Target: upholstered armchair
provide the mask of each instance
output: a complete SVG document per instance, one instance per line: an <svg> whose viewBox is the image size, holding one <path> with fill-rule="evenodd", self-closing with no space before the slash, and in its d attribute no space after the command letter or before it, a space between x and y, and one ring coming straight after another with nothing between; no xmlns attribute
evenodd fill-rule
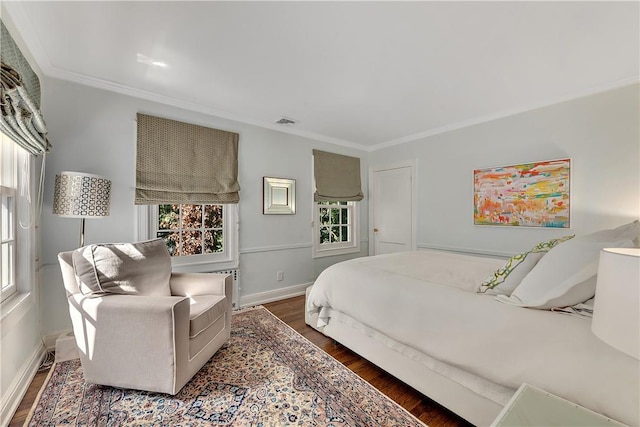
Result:
<svg viewBox="0 0 640 427"><path fill-rule="evenodd" d="M85 379L90 383L172 394L176 394L230 337L232 279L230 275L210 273L172 273L170 257L162 240L156 240L131 244L91 245L58 255L68 300L71 319Z"/></svg>

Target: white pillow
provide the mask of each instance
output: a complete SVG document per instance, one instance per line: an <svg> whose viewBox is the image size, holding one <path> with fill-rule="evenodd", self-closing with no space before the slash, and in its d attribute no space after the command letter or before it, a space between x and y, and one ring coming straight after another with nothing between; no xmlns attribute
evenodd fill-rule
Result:
<svg viewBox="0 0 640 427"><path fill-rule="evenodd" d="M512 292L511 296L500 295L496 297L499 301L525 307L544 309L571 306L585 301L595 296L596 277L600 253L601 249L608 247L634 247L640 236L640 221L636 221L610 230L604 230L572 239L551 249L524 278L519 286Z"/></svg>
<svg viewBox="0 0 640 427"><path fill-rule="evenodd" d="M171 259L163 239L155 239L148 241L133 243L105 244L94 244L77 249L72 255L73 267L81 293L90 297L102 296L106 294L121 294L155 296L170 296Z"/></svg>
<svg viewBox="0 0 640 427"><path fill-rule="evenodd" d="M497 270L483 282L482 281L477 293L485 293L491 295L510 295L516 287L520 284L522 280L535 266L542 257L550 250L557 245L574 237L574 235L552 239L538 244L528 251L515 255L508 260L504 266Z"/></svg>

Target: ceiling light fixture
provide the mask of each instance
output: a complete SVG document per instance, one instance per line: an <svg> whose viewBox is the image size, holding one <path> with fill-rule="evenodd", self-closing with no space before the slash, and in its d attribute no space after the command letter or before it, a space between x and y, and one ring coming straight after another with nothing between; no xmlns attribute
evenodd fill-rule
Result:
<svg viewBox="0 0 640 427"><path fill-rule="evenodd" d="M169 66L166 62L154 59L145 55L143 55L139 53L137 53L137 62L145 64L163 68L167 68Z"/></svg>

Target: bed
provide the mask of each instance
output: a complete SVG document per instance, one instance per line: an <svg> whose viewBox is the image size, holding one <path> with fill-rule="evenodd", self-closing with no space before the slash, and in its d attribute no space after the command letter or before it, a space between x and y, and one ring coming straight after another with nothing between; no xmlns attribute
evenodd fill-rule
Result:
<svg viewBox="0 0 640 427"><path fill-rule="evenodd" d="M571 312L529 308L478 292L480 283L505 266L505 260L439 251L424 250L358 258L336 264L323 271L307 292L306 323L351 349L444 406L476 425L489 425L521 384L526 382L628 425L640 425L640 362L604 343L591 332L591 318ZM640 229L636 221L631 228L632 239L622 232L598 245L586 238L597 258L596 246L637 246ZM547 256L551 265L553 248L527 269L529 277ZM565 242L556 247L567 245L566 251L575 251L575 245ZM584 246L585 239L573 239ZM570 264L565 255L559 261ZM588 271L594 269L591 259Z"/></svg>

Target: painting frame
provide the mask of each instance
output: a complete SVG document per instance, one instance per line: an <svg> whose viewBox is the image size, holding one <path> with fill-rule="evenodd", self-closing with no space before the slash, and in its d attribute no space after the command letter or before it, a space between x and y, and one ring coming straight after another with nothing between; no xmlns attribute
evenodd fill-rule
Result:
<svg viewBox="0 0 640 427"><path fill-rule="evenodd" d="M559 158L555 159L473 169L473 217L474 225L481 226L549 228L571 229L571 198L572 158Z"/></svg>

